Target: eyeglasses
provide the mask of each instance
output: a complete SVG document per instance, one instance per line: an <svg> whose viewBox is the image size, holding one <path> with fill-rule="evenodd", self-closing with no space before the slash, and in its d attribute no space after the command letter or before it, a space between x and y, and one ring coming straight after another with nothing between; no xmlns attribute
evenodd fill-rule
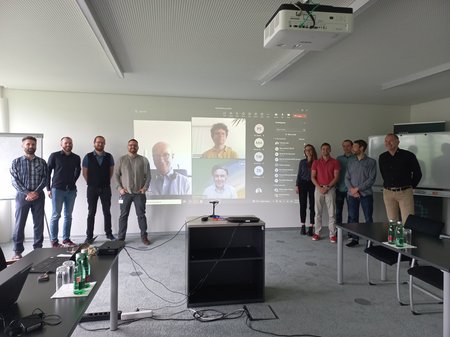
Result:
<svg viewBox="0 0 450 337"><path fill-rule="evenodd" d="M162 154L152 154L152 157L157 159L161 158L165 160L170 159L171 155L170 153L164 153Z"/></svg>

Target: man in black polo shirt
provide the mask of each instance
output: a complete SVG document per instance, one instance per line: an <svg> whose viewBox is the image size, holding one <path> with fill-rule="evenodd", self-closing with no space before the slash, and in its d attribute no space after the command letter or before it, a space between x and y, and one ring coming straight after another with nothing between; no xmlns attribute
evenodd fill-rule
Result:
<svg viewBox="0 0 450 337"><path fill-rule="evenodd" d="M83 159L82 166L83 176L87 183L87 193L88 211L86 237L85 243L92 243L93 240L94 226L98 200L100 197L104 218L104 228L106 236L109 240L115 240L112 230L111 214L110 210L111 206L111 190L110 181L114 171L114 160L112 155L104 151L105 145L105 139L102 135L94 138L94 151L87 154Z"/></svg>
<svg viewBox="0 0 450 337"><path fill-rule="evenodd" d="M397 135L390 133L385 136L385 146L387 150L379 156L379 168L384 181L383 186L383 197L387 214L389 220L400 220L399 214L403 223L405 222L409 214L414 214L414 210L413 189L417 187L421 179L422 175L421 169L418 161L415 155L409 151L398 148L400 142Z"/></svg>

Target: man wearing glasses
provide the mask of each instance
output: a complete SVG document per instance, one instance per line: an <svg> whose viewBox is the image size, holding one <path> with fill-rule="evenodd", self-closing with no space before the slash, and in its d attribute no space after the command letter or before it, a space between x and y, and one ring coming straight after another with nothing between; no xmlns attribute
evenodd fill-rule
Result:
<svg viewBox="0 0 450 337"><path fill-rule="evenodd" d="M152 148L152 153L153 161L157 171L156 178L151 181L150 188L150 193L153 195L182 195L191 194L191 185L188 178L184 175L174 170L172 166L174 155L169 144L165 142L157 142Z"/></svg>

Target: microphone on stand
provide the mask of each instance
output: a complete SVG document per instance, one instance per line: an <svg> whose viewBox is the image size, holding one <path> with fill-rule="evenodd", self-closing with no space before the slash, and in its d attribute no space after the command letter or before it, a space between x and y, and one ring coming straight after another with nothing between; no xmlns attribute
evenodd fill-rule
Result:
<svg viewBox="0 0 450 337"><path fill-rule="evenodd" d="M218 203L220 202L216 200L213 201L210 201L210 202L213 206L213 211L211 216L210 217L214 219L217 218L221 217L216 215L215 214L215 208Z"/></svg>

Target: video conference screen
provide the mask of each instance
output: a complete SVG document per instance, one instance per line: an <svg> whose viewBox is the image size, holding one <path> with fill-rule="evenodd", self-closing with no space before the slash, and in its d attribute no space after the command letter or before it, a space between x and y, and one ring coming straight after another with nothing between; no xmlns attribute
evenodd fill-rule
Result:
<svg viewBox="0 0 450 337"><path fill-rule="evenodd" d="M150 188L147 194L147 203L152 205L167 204L202 203L206 201L217 200L232 203L298 203L298 198L295 189L299 160L304 158L303 148L307 141L307 129L308 117L306 112L292 113L277 112L271 113L239 112L228 109L218 110L202 116L193 115L180 120L156 115L144 120L134 120L134 136L139 142L139 153L148 157L151 166L152 178Z"/></svg>

